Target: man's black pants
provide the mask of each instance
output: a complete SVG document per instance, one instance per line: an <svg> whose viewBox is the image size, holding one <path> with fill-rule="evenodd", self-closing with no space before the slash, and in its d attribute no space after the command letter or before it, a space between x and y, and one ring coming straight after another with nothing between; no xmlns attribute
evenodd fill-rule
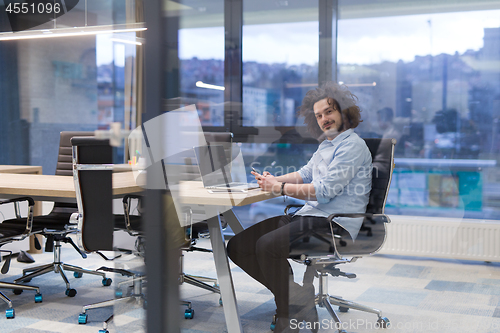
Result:
<svg viewBox="0 0 500 333"><path fill-rule="evenodd" d="M328 228L329 223L326 218L309 216L292 216L284 215L267 219L254 225L233 237L228 243L227 248L230 259L247 273L271 291L275 297L278 317L289 317L289 283L293 281L293 272L287 260L290 252L290 240L294 239L310 225L313 229Z"/></svg>

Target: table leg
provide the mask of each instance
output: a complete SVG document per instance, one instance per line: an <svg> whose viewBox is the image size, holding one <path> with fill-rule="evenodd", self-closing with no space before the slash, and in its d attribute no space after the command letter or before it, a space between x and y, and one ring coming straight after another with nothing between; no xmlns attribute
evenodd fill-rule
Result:
<svg viewBox="0 0 500 333"><path fill-rule="evenodd" d="M35 248L35 244L34 239L36 236L40 244L42 244L42 236L40 235L31 235L29 238L29 248L28 253L36 254L41 253L44 251L41 249L39 250ZM35 201L35 203L33 211L33 216L37 216L42 215L42 202L40 201Z"/></svg>
<svg viewBox="0 0 500 333"><path fill-rule="evenodd" d="M208 219L208 224L214 259L216 267L217 276L220 288L227 328L229 333L241 333L243 332L238 311L233 282L229 265L219 214L214 214L215 216ZM214 216L211 214L207 214L207 216Z"/></svg>
<svg viewBox="0 0 500 333"><path fill-rule="evenodd" d="M237 234L243 231L244 229L241 224L239 220L231 208L222 213L226 221L231 228L231 230L235 233L233 234Z"/></svg>

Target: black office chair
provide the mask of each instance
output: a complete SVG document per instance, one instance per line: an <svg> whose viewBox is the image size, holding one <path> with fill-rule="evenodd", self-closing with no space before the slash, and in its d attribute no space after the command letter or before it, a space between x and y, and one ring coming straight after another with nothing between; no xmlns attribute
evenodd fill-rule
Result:
<svg viewBox="0 0 500 333"><path fill-rule="evenodd" d="M329 216L330 226L324 230L310 230L305 225L304 232L291 242L290 258L307 266L304 279L311 279L308 283L312 283L312 278L316 275L319 280L319 289L314 302L320 307L325 307L339 327L343 327L337 312L333 309L333 305L339 306L339 312L347 312L350 308L376 314L378 318L377 323L380 328L387 328L390 324L390 320L383 316L380 310L369 307L334 296L328 295L328 275L355 278L355 274L343 272L336 265L355 262L358 258L376 253L384 245L386 234L385 224L390 222L389 217L383 213L390 185L394 163L394 155L395 139L364 139L372 156L373 169L372 176L372 187L369 197L366 213L358 214L333 214ZM334 222L334 219L339 217L344 218L363 218L364 229L360 230L354 242L347 231ZM271 326L273 330L276 323L276 315ZM338 333L346 333L341 328Z"/></svg>
<svg viewBox="0 0 500 333"><path fill-rule="evenodd" d="M45 252L54 252L54 259L52 263L34 267L30 267L23 270L23 275L14 281L15 283L28 282L33 278L51 272L61 273L60 274L66 285L66 295L70 297L74 297L78 291L71 288L69 281L64 272L66 270L74 272L74 278L80 278L84 274L88 274L101 276L103 285L108 286L112 281L106 278L105 272L98 272L67 264L61 261L61 243L69 243L84 259L86 256L74 243L69 234L75 232L68 227L71 215L78 210L75 203L55 202L52 211L47 215L33 217L32 233L40 234L46 237ZM56 170L56 175L69 176L73 176L72 167L72 152L70 139L74 136L91 136L94 132L61 132L58 158ZM12 225L17 226L25 224L24 220L17 218L4 221L5 225ZM41 246L35 237L35 247L41 250ZM16 290L15 293L21 294L22 290Z"/></svg>
<svg viewBox="0 0 500 333"><path fill-rule="evenodd" d="M129 209L129 199L136 196L131 195L124 198L125 215L113 215L112 208L112 150L108 140L100 140L93 137L73 137L71 141L73 146L73 165L75 188L77 197L78 211L72 218L77 221L77 244L86 253L109 250L113 250L113 230L125 230L134 236L141 235L141 225L140 216L131 215ZM78 319L79 324L86 324L88 319L87 310L105 307L130 300L144 302L145 296L142 291L142 287L145 277L139 274L122 269L102 267L97 270L118 273L131 278L133 285L132 295L125 297L118 296L113 299L83 306L82 311ZM110 316L105 322L103 332L107 332L107 325L114 316Z"/></svg>
<svg viewBox="0 0 500 333"><path fill-rule="evenodd" d="M4 200L0 200L0 205L11 203L15 204L15 211L18 219L23 219L19 213L18 203L24 201L28 201L28 208L27 217L24 218L24 225L5 225L0 222L0 247L8 243L15 241L20 241L31 235L31 232L33 220L33 212L34 202L32 198L26 197ZM28 290L36 290L35 298L35 302L38 303L42 302L42 295L38 287L0 281L0 288L5 288L12 289L18 295L19 291ZM13 319L15 316L15 311L11 300L4 294L0 291L0 299L7 303L8 307L6 311L6 319ZM8 253L0 271L2 274L6 274L9 270L11 260L12 252L5 250L0 250L0 253Z"/></svg>

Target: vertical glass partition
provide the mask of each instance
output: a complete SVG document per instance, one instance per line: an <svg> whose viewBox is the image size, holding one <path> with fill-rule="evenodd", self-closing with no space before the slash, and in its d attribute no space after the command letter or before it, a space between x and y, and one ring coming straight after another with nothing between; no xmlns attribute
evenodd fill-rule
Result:
<svg viewBox="0 0 500 333"><path fill-rule="evenodd" d="M109 130L111 123L119 123L122 129L136 128L143 108L138 107L136 90L138 85L137 72L141 65L136 64L136 56L144 41L138 36L145 22L136 19L136 6L141 0L117 0L55 1L51 3L63 4L63 14L55 18L47 16L45 21L18 30L6 7L13 4L26 5L27 1L6 1L0 2L0 165L26 165L41 166L44 175L54 175L58 159L60 131L82 131ZM86 301L90 303L108 300L119 294L118 283L125 280L111 273L114 283L105 292L89 289L97 293ZM132 307L116 308L116 315L135 310L134 326L128 332L144 331L144 313ZM87 330L99 330L106 316L113 313L112 305L102 312L102 316L95 315L99 310L91 313L88 325ZM67 271L68 279L80 293L73 301L84 295L86 286L78 285L80 275ZM63 244L63 259L69 264L80 256L67 244ZM117 164L127 163L124 146L114 148L113 162ZM130 319L125 323L116 316L113 329L124 331L124 325L130 325ZM15 216L3 206L0 211L0 222ZM122 268L129 263L103 261L101 266ZM126 247L144 253L141 240L138 248L134 247L134 241L129 239ZM48 214L51 210L51 203L44 203L37 213ZM55 297L64 297L64 281L57 277L61 294ZM120 247L120 240L125 232L115 233L115 246ZM15 245L27 251L29 244L27 239ZM117 214L123 214L121 199L114 207ZM38 278L33 280L44 291L46 282ZM66 319L73 325L78 325L78 315ZM96 263L102 260L89 253L89 261ZM48 257L35 257L42 264ZM29 24L29 20L23 17L24 24ZM127 293L128 284L124 289L123 296ZM71 199L52 198L58 201ZM48 319L56 321L62 317ZM145 263L139 255L139 262ZM136 208L134 215L139 214Z"/></svg>

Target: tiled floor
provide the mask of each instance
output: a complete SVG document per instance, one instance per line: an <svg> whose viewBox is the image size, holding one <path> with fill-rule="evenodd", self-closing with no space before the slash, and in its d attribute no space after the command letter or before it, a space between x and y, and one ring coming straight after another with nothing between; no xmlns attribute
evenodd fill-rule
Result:
<svg viewBox="0 0 500 333"><path fill-rule="evenodd" d="M329 278L330 293L380 309L391 322L391 327L386 332L474 332L487 333L500 332L500 263L491 263L375 255L345 266L341 269L357 274L357 279ZM89 310L89 324L78 326L77 321L82 305L114 297L114 287L102 287L100 277L85 276L80 279L70 278L70 282L78 291L77 297L71 298L64 295L64 286L60 277L54 273L36 279L30 283L40 285L45 300L41 305L33 302L34 292L26 291L17 297L7 290L6 294L13 300L16 310L16 319L10 320L0 317L0 332L97 332L102 326L101 322L113 311L109 309ZM245 332L270 332L269 326L275 309L272 294L235 266L231 265L242 324ZM223 307L219 305L219 295L184 284L180 286L181 298L192 301L196 316L191 320L183 319L184 307L179 306L179 320L181 331L187 333L226 332ZM145 312L140 305L133 302L115 306L116 317L109 332L143 332ZM348 332L381 332L376 327L376 315L351 310L347 313L339 313L344 327ZM211 253L185 253L185 272L197 275L216 276ZM108 263L93 254L86 260L80 259L70 248L64 248L62 258L71 263L95 269ZM334 332L334 325L325 309L319 308L319 332ZM26 265L13 261L11 270L7 276L2 276L2 280L12 281ZM292 262L297 282L301 280L304 266ZM51 259L51 255L46 253L34 256L38 264ZM133 267L138 260L130 257L119 262L126 267ZM114 284L124 278L120 276L111 276ZM201 247L210 245L208 240L200 240ZM0 311L5 311L6 305L0 303ZM304 328L301 332L310 332Z"/></svg>

